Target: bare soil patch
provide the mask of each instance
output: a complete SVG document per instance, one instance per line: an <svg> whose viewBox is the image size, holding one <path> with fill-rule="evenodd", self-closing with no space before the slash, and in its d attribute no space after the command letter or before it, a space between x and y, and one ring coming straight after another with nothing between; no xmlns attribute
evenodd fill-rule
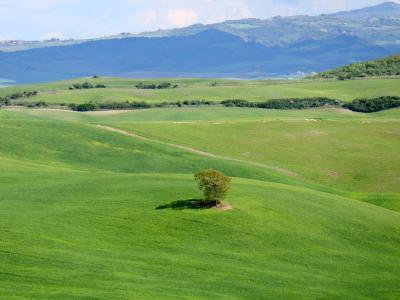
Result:
<svg viewBox="0 0 400 300"><path fill-rule="evenodd" d="M215 210L226 211L233 210L233 206L231 204L227 203L221 203L216 206L215 206L211 208Z"/></svg>

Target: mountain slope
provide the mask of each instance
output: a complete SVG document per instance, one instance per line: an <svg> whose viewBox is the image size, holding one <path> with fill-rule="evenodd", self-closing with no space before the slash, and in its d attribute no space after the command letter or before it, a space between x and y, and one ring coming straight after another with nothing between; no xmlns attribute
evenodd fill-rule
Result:
<svg viewBox="0 0 400 300"><path fill-rule="evenodd" d="M342 36L322 41L307 40L287 47L266 47L256 42L247 42L236 36L217 30L207 30L194 35L175 37L151 38L135 38L117 39L89 42L81 44L59 47L52 47L15 52L0 53L0 77L11 79L21 82L39 82L88 76L96 74L111 76L149 77L175 77L179 76L198 77L248 77L285 76L300 71L304 72L321 71L327 68L332 68L359 60L364 60L387 55L392 53L383 47L372 45L356 37Z"/></svg>
<svg viewBox="0 0 400 300"><path fill-rule="evenodd" d="M311 77L312 78L325 78L348 79L365 77L380 76L387 76L400 75L400 55L396 55L381 59L364 62L357 63L346 66L341 67L336 69L323 72Z"/></svg>
<svg viewBox="0 0 400 300"><path fill-rule="evenodd" d="M396 17L400 17L400 4L393 2L385 2L375 6L367 7L355 10L348 11L344 11L333 14L335 16L348 19L364 18L379 17L385 17L389 16Z"/></svg>
<svg viewBox="0 0 400 300"><path fill-rule="evenodd" d="M358 10L349 11L332 14L326 14L315 16L302 15L285 17L279 16L264 20L254 19L233 20L220 23L207 25L197 24L182 29L166 30L161 30L154 32L149 32L141 34L140 36L154 37L169 36L179 36L195 34L208 29L216 29L236 35L247 41L252 41L260 43L268 47L281 46L285 47L294 43L298 43L310 39L318 41L335 38L341 35L348 35L356 37L366 41L371 44L384 46L390 49L400 49L398 42L400 39L400 4L390 2Z"/></svg>
<svg viewBox="0 0 400 300"><path fill-rule="evenodd" d="M44 48L10 53L0 53L0 77L15 79L19 81L39 81L86 76L94 74L109 75L122 75L133 72L163 72L167 73L184 72L202 73L212 68L214 72L218 67L232 65L246 60L263 61L268 59L271 51L261 45L254 43L247 43L235 36L215 30L210 30L199 34L185 37L147 38L132 38L98 41L69 46ZM240 67L233 66L229 71L241 71Z"/></svg>
<svg viewBox="0 0 400 300"><path fill-rule="evenodd" d="M400 52L400 20L399 16L400 4L392 3L385 3L380 5L359 10L328 15L314 16L275 17L267 20L249 19L223 22L218 24L205 25L199 24L180 29L164 30L136 35L127 34L89 41L48 41L41 45L34 43L26 46L40 48L13 52L0 52L0 78L15 80L19 82L33 82L52 81L96 74L114 76L149 77L235 77L246 78L291 76L298 73L318 72L363 60L370 60ZM13 46L9 49L6 43L0 49L9 51ZM23 42L17 49L24 49Z"/></svg>
<svg viewBox="0 0 400 300"><path fill-rule="evenodd" d="M220 23L206 25L198 24L183 28L168 30L160 30L153 32L146 32L139 34L124 33L117 35L90 40L61 40L55 39L44 41L0 41L0 51L17 51L35 48L69 45L91 41L137 37L161 37L194 35L206 30L215 29L236 35L248 41L255 41L263 44L268 47L286 45L309 39L319 40L333 38L341 34L351 35L366 40L371 43L375 44L393 46L397 44L400 37L400 4L392 2L386 2L378 5L366 8L316 16L307 16L309 15L284 17L279 16L265 20L255 19L232 20Z"/></svg>

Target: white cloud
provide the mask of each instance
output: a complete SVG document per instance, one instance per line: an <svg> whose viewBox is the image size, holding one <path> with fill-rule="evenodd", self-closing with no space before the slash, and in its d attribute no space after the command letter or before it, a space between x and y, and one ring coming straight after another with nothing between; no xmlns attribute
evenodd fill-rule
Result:
<svg viewBox="0 0 400 300"><path fill-rule="evenodd" d="M146 24L150 24L156 21L158 16L157 11L153 10L145 10L143 11L139 11L136 15L140 20L141 21Z"/></svg>
<svg viewBox="0 0 400 300"><path fill-rule="evenodd" d="M94 37L124 32L137 32L153 30L161 28L169 28L186 26L195 23L212 23L221 22L228 19L237 19L254 17L263 18L279 15L296 14L316 14L348 9L358 8L383 2L384 0L234 0L100 0L93 1L74 0L0 0L0 36L5 36L14 39L28 39L49 38L53 36L70 38Z"/></svg>
<svg viewBox="0 0 400 300"><path fill-rule="evenodd" d="M183 26L198 22L206 23L222 21L226 19L236 19L253 17L253 15L247 4L247 0L146 0L125 0L131 5L133 9L138 9L144 6L151 6L153 9L158 11L158 16L162 18L166 26Z"/></svg>
<svg viewBox="0 0 400 300"><path fill-rule="evenodd" d="M167 18L169 22L173 25L178 27L182 27L190 25L197 22L198 18L198 16L196 12L192 10L186 9L176 9L174 10L170 10L167 15Z"/></svg>

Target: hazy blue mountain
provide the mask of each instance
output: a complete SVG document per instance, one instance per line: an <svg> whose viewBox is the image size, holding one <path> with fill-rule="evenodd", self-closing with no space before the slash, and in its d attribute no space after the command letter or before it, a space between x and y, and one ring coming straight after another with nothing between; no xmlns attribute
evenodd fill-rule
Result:
<svg viewBox="0 0 400 300"><path fill-rule="evenodd" d="M360 60L365 60L390 54L387 49L367 43L356 37L342 36L322 41L308 40L285 47L266 47L256 42L247 42L236 36L217 30L207 30L194 35L175 37L151 38L130 38L89 42L76 45L35 49L25 51L0 53L0 77L13 79L19 82L38 82L92 75L96 74L114 76L157 76L180 76L247 77L283 76L299 72L319 71Z"/></svg>
<svg viewBox="0 0 400 300"><path fill-rule="evenodd" d="M124 33L118 35L89 40L63 40L53 39L45 41L0 41L0 51L18 51L36 48L56 46L71 45L92 41L136 37L161 37L194 35L206 30L215 29L230 33L240 37L245 40L259 42L266 46L283 46L311 39L317 40L324 39L331 39L342 34L354 36L368 41L372 44L385 45L390 46L399 43L400 37L400 4L392 2L386 2L378 5L361 9L316 16L297 16L283 17L279 16L265 20L255 19L243 19L208 25L198 24L183 28L168 30L162 30L138 34Z"/></svg>
<svg viewBox="0 0 400 300"><path fill-rule="evenodd" d="M10 52L0 52L0 77L23 82L42 82L96 74L114 76L149 77L188 76L205 77L236 77L247 78L289 76L298 73L318 72L359 61L374 59L400 52L400 19L398 15L400 4L385 3L380 5L359 10L328 15L312 16L277 17L266 20L251 19L232 21L210 25L194 25L186 28L148 33L137 36L127 34L102 39L83 41L58 41L48 42L52 47L36 47L27 50Z"/></svg>
<svg viewBox="0 0 400 300"><path fill-rule="evenodd" d="M400 4L393 2L386 2L375 6L349 11L339 12L332 15L334 16L351 19L355 19L377 17L400 17Z"/></svg>
<svg viewBox="0 0 400 300"><path fill-rule="evenodd" d="M285 17L279 16L265 20L255 19L248 19L228 21L222 23L206 25L198 24L190 26L185 28L144 33L140 36L154 37L171 36L179 36L196 34L202 31L212 29L216 29L236 35L247 41L252 41L260 43L268 47L275 46L284 46L303 41L312 39L317 40L332 39L340 35L347 35L354 36L367 41L372 44L390 47L394 45L398 45L400 38L400 4L392 2L386 2L381 4L363 9L316 16L309 16L305 15Z"/></svg>

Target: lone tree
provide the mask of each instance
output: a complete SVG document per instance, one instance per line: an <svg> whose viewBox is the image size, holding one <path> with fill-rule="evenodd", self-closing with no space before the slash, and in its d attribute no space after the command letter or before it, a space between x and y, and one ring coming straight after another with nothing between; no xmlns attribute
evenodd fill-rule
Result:
<svg viewBox="0 0 400 300"><path fill-rule="evenodd" d="M230 186L231 178L227 177L222 173L216 170L211 169L207 169L200 172L195 175L195 179L199 184L199 189L203 191L205 199L204 200L208 202L212 202L215 201L215 206L222 202L221 201L225 199L228 193Z"/></svg>

